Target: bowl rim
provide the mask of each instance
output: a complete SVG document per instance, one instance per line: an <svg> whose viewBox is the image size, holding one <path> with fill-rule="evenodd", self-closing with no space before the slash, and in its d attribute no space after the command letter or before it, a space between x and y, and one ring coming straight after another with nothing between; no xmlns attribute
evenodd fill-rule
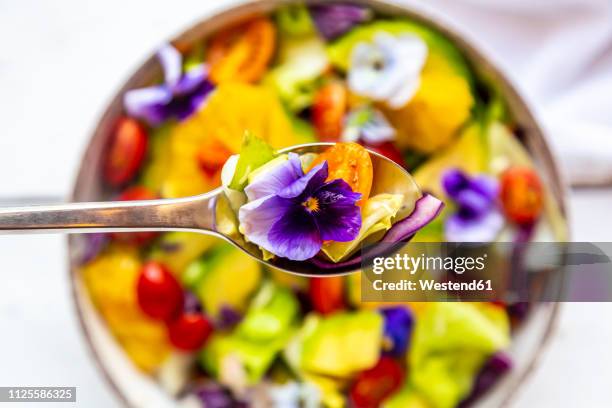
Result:
<svg viewBox="0 0 612 408"><path fill-rule="evenodd" d="M512 107L513 114L521 117L521 124L527 124L530 132L535 136L538 150L541 168L545 168L550 177L552 193L567 224L568 238L571 236L568 204L568 184L549 146L548 139L535 117L529 103L495 61L494 56L483 48L476 40L461 30L455 22L441 12L428 5L411 1L389 0L348 0L352 3L365 5L424 23L438 31L451 40L462 52L471 65L475 62L479 65L474 67L481 75L483 71L501 87L501 93ZM189 26L181 30L170 39L173 44L190 43L192 39L201 37L200 31L215 31L204 27L214 23L221 28L227 19L234 21L257 12L273 10L284 4L303 3L309 4L326 3L322 0L239 0L219 7L215 5L196 18ZM117 116L121 109L121 97L127 90L141 85L145 77L156 69L156 57L150 54L132 73L105 105L105 109L95 123L95 127L89 138L78 168L70 197L70 201L79 201L80 192L84 189L83 173L91 166L89 159L100 154L93 149L93 142L101 139L107 131L102 124ZM71 294L79 326L91 356L116 398L125 406L130 406L129 398L123 393L117 381L104 364L99 351L94 344L91 333L85 321L85 311L80 299L78 275L78 267L73 260L74 242L69 235L67 248L69 263L69 277ZM502 399L501 406L508 406L516 396L516 392L528 379L537 367L556 330L561 306L560 301L545 305L550 308L547 323L531 360L509 388L508 393ZM500 383L496 383L485 395L491 394Z"/></svg>

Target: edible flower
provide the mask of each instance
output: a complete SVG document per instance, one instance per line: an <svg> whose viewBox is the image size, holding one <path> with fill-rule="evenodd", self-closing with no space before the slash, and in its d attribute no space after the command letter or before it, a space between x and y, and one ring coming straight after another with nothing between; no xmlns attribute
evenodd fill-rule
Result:
<svg viewBox="0 0 612 408"><path fill-rule="evenodd" d="M498 207L496 200L499 188L497 180L485 175L471 177L457 169L450 169L442 176L442 185L447 195L455 204L457 208L456 212L447 218L445 222L445 236L448 241L457 242L490 242L496 237L503 225L503 217Z"/></svg>
<svg viewBox="0 0 612 408"><path fill-rule="evenodd" d="M408 346L414 323L414 319L410 310L403 306L399 306L381 309L380 311L384 318L384 328L383 349L386 354L394 356L400 356L404 354Z"/></svg>
<svg viewBox="0 0 612 408"><path fill-rule="evenodd" d="M346 142L356 142L360 140L370 145L377 145L385 142L392 141L395 137L395 129L389 123L381 112L370 107L366 106L355 110L349 113L345 120L344 130L342 134L342 140Z"/></svg>
<svg viewBox="0 0 612 408"><path fill-rule="evenodd" d="M315 24L318 30L326 40L332 40L342 35L358 24L369 20L372 16L371 10L362 6L351 4L318 4L310 7L310 13Z"/></svg>
<svg viewBox="0 0 612 408"><path fill-rule="evenodd" d="M152 126L156 126L169 119L174 118L181 120L185 119L198 109L214 86L208 79L207 67L203 64L195 66L184 73L182 67L182 57L179 51L171 45L167 44L158 51L157 56L164 72L164 84L128 91L124 96L124 104L127 111L130 116L144 120Z"/></svg>
<svg viewBox="0 0 612 408"><path fill-rule="evenodd" d="M354 192L345 181L338 179L327 182L328 172L327 162L320 163L305 175L298 155L290 153L287 160L255 178L244 190L249 201L239 209L240 230L249 241L278 256L300 261L314 257L320 250L324 241L333 241L346 242L355 239L359 233L361 225L360 209L356 204L362 195Z"/></svg>
<svg viewBox="0 0 612 408"><path fill-rule="evenodd" d="M378 32L372 42L361 42L354 47L351 56L351 63L348 78L349 87L354 93L371 98L374 100L386 102L388 106L394 109L398 109L406 105L416 93L420 85L420 77L427 58L428 51L427 46L422 39L414 35L406 34L396 37L385 32Z"/></svg>

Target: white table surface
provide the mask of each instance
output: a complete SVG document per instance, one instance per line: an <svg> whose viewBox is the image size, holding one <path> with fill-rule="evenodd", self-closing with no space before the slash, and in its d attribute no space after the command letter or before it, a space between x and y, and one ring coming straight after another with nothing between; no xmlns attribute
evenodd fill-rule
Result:
<svg viewBox="0 0 612 408"><path fill-rule="evenodd" d="M217 6L231 1L192 0L172 3L159 1L135 2L122 0L88 1L0 0L0 198L39 195L64 196L68 194L87 136L102 108L121 82L158 43L206 13L213 3ZM73 304L70 299L63 236L0 236L0 386L34 386L57 385L78 387L78 407L109 407L118 405L93 363L78 327ZM533 377L514 403L515 407L573 407L580 406L603 407L612 405L609 388L612 377L612 304L568 304L563 306L557 331ZM575 240L609 241L612 222L609 211L612 200L612 190L573 192L570 200L573 217L572 226Z"/></svg>

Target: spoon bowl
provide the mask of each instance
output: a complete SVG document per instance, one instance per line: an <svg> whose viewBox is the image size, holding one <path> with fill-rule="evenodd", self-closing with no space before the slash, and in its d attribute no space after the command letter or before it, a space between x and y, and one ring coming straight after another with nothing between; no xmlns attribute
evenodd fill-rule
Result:
<svg viewBox="0 0 612 408"><path fill-rule="evenodd" d="M258 247L246 241L238 231L238 222L222 187L220 187L207 193L184 198L131 201L58 204L54 205L0 208L0 233L66 232L71 233L161 231L189 231L213 235L226 240L264 264L294 274L309 276L344 274L359 270L363 260L359 254L353 256L350 260L337 264L320 259L299 262L278 258L264 260ZM402 167L386 157L375 152L369 151L373 166L374 178L372 185L372 194L387 193L403 195L403 203L395 219L401 222L415 211L415 204L421 197L420 190L408 172ZM296 153L300 155L308 153L320 153L334 143L310 143L291 147L279 151L279 153ZM399 234L395 231L392 242L398 242L408 239L413 235Z"/></svg>

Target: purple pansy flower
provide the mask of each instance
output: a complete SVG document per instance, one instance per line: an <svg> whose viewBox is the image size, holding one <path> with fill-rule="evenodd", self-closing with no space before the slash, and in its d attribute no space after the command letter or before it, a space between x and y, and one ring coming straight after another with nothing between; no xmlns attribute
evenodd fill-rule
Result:
<svg viewBox="0 0 612 408"><path fill-rule="evenodd" d="M181 120L185 119L197 110L206 97L215 86L207 79L207 67L203 64L198 65L183 73L182 56L172 45L167 44L158 51L157 55L164 72L164 84L128 91L124 96L124 106L129 115L143 120L153 126L157 126L168 119L175 118Z"/></svg>
<svg viewBox="0 0 612 408"><path fill-rule="evenodd" d="M363 6L351 4L318 4L310 7L310 12L313 20L317 28L323 37L327 40L332 40L338 37L348 31L357 24L364 22L370 19L372 15L371 10Z"/></svg>
<svg viewBox="0 0 612 408"><path fill-rule="evenodd" d="M320 251L323 241L327 240L347 242L357 238L361 225L361 214L356 202L361 198L361 194L353 192L348 184L340 179L327 182L328 172L327 162L320 164L304 175L298 154L289 153L288 160L255 178L244 190L249 201L239 209L239 217L241 232L253 243L278 256L300 261L312 258Z"/></svg>
<svg viewBox="0 0 612 408"><path fill-rule="evenodd" d="M384 318L384 352L389 355L396 356L400 356L404 354L408 346L414 323L414 319L410 310L402 306L381 309L380 312Z"/></svg>
<svg viewBox="0 0 612 408"><path fill-rule="evenodd" d="M499 187L497 180L485 175L471 177L458 169L450 169L442 176L442 185L447 195L456 204L456 212L447 218L445 222L445 236L447 241L456 242L489 242L495 239L503 225L504 220L497 204L498 191Z"/></svg>

